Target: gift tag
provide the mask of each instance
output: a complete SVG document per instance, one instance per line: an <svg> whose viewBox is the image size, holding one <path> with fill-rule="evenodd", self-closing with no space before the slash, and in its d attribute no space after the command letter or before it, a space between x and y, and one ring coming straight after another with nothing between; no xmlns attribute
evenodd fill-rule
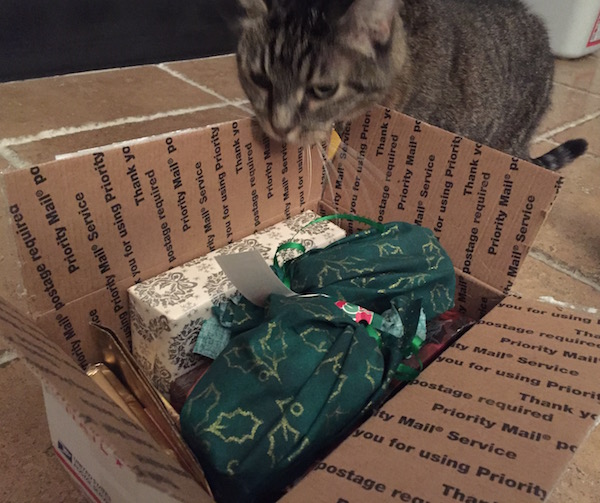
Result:
<svg viewBox="0 0 600 503"><path fill-rule="evenodd" d="M295 293L284 285L268 265L258 251L251 251L232 254L222 255L215 258L221 268L231 282L238 290L241 294L254 304L258 306L263 306L269 295L274 294L289 296L295 295Z"/></svg>

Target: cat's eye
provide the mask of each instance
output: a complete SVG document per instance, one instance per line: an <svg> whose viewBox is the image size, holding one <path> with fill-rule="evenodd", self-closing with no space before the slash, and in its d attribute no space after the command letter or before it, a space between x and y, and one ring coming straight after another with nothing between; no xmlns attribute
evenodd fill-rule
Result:
<svg viewBox="0 0 600 503"><path fill-rule="evenodd" d="M254 84L259 87L267 90L271 88L272 84L271 82L266 75L260 73L252 72L251 71L250 76L250 77Z"/></svg>
<svg viewBox="0 0 600 503"><path fill-rule="evenodd" d="M335 95L339 87L339 84L321 84L319 85L313 85L308 87L308 94L312 97L316 99L322 100L330 98Z"/></svg>

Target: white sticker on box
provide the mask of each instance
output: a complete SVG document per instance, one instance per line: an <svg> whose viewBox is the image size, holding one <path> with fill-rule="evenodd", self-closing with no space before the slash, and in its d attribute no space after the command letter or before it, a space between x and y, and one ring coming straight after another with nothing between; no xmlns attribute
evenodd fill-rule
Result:
<svg viewBox="0 0 600 503"><path fill-rule="evenodd" d="M286 287L267 264L264 259L258 251L250 251L240 253L217 256L215 259L233 285L237 288L239 292L251 302L258 306L264 306L266 299L272 294L277 294L285 296L291 296L296 294L293 291Z"/></svg>

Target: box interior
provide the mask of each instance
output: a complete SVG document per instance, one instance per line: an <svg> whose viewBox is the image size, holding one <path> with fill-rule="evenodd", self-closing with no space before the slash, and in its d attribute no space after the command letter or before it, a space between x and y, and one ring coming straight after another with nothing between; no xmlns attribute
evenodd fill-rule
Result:
<svg viewBox="0 0 600 503"><path fill-rule="evenodd" d="M598 320L584 319L557 307L542 307L523 299L504 299L561 186L560 176L390 110L379 107L349 124L342 135L343 143L322 175L323 149L282 146L270 142L249 119L95 151L18 171L7 170L0 179L7 203L0 222L18 252L20 268L0 263L0 274L26 295L24 314L2 300L0 326L7 337L79 427L134 471L138 481L185 502L198 487L176 464L161 454L148 435L133 423L79 370L100 359L89 321L111 327L127 345L130 341L127 287L307 209L328 213L350 213L381 221L402 220L430 227L452 258L457 274L456 304L461 311L483 321L449 349L416 380L384 406L383 410L358 431L287 497L294 499L344 494L350 499L358 481L340 474L342 456L351 456L357 472L380 476L384 490L359 484L371 496L402 498L403 491L419 494L414 484L396 488L389 481L397 477L397 457L408 456L401 465L408 481L431 471L433 461L441 466L424 499L456 498L454 490L473 496L489 494L536 499L548 491L596 420L598 397L584 386L599 376L593 363L598 347ZM535 395L535 387L544 387L563 409L544 420L548 407L522 398L520 387ZM575 356L564 338L590 334ZM540 414L511 415L497 403L526 407ZM544 452L542 468L525 481L521 476ZM470 428L459 413L479 418L480 433ZM416 452L435 448L438 456L425 459ZM433 382L465 393L440 392ZM576 375L571 372L575 359L583 362ZM340 221L350 231L357 230L354 223ZM373 442L369 432L389 442ZM402 454L400 444L415 446ZM496 423L488 429L482 417ZM478 463L492 473L475 469ZM460 482L450 482L457 472Z"/></svg>

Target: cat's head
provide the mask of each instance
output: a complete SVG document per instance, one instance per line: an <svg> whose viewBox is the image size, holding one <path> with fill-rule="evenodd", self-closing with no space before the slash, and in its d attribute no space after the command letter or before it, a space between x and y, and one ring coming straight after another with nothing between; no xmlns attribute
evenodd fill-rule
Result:
<svg viewBox="0 0 600 503"><path fill-rule="evenodd" d="M334 122L351 118L384 99L389 92L393 81L394 66L399 54L394 54L395 40L402 27L397 15L401 0L239 0L246 11L237 52L237 58L240 81L265 132L278 140L292 143L317 142L325 139Z"/></svg>

